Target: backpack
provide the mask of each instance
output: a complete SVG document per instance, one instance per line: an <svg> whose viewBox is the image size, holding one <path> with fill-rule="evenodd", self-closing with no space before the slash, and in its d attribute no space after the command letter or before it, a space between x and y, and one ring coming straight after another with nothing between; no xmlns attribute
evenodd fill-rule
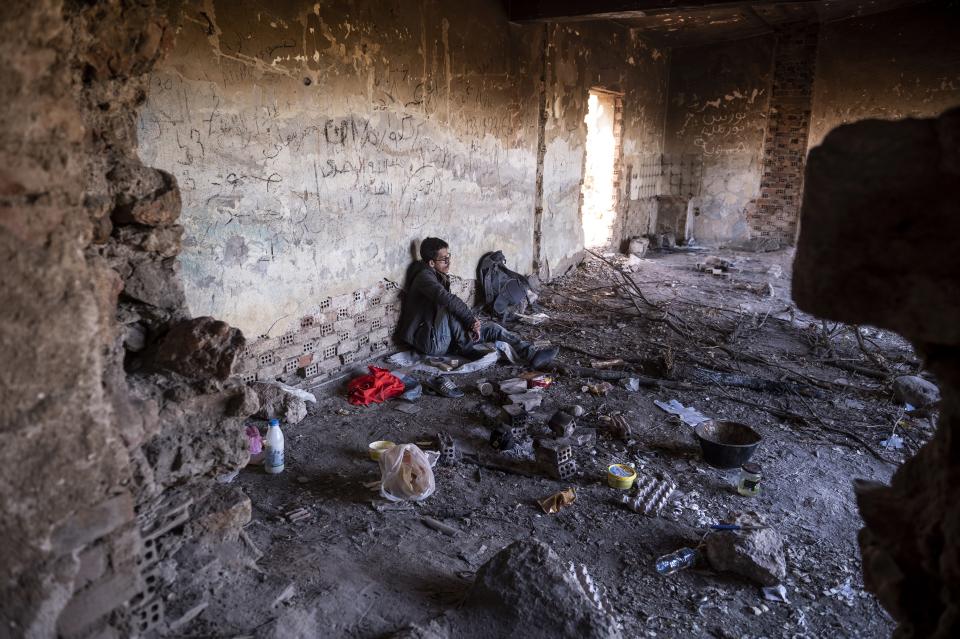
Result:
<svg viewBox="0 0 960 639"><path fill-rule="evenodd" d="M528 278L505 267L506 259L501 250L485 253L480 259L477 270L477 281L483 306L492 314L505 320L508 313L521 312L525 310L528 303L534 301L528 296L533 295Z"/></svg>

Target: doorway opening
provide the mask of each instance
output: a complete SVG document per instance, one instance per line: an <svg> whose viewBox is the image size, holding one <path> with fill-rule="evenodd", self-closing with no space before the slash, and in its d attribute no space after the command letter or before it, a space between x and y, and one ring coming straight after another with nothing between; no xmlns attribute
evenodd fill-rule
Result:
<svg viewBox="0 0 960 639"><path fill-rule="evenodd" d="M618 161L620 149L622 101L621 95L593 88L588 95L588 110L584 120L587 127L586 152L582 190L581 216L584 233L584 247L589 248L607 247L611 244L616 215L618 184L619 180Z"/></svg>

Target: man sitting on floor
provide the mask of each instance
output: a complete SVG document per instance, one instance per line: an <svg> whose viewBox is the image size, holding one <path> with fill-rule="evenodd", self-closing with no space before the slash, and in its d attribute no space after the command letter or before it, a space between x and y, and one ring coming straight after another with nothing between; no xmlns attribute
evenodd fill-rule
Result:
<svg viewBox="0 0 960 639"><path fill-rule="evenodd" d="M507 343L535 369L550 363L558 353L558 348L539 349L494 322L480 322L466 304L450 290L449 272L451 257L447 241L429 236L421 242L420 251L421 260L415 263L408 278L408 286L398 327L398 337L421 353L432 356L456 354L472 357L482 356L483 352L477 349L479 344L502 341Z"/></svg>

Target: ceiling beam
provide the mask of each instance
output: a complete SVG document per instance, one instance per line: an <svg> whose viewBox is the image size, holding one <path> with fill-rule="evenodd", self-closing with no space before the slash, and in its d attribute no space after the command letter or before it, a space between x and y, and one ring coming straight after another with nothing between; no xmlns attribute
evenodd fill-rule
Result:
<svg viewBox="0 0 960 639"><path fill-rule="evenodd" d="M663 12L710 8L728 8L740 6L749 6L754 3L741 0L505 0L510 20L514 22L554 22L588 20L634 18ZM820 0L789 0L791 4L801 4L818 2Z"/></svg>

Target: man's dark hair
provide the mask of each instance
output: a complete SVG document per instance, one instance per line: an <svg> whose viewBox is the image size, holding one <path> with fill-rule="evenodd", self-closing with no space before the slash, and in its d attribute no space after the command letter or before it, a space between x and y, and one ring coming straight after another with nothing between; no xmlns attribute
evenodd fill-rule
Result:
<svg viewBox="0 0 960 639"><path fill-rule="evenodd" d="M436 259L440 250L449 247L448 243L439 238L433 237L427 237L422 241L419 249L421 258L426 262Z"/></svg>

